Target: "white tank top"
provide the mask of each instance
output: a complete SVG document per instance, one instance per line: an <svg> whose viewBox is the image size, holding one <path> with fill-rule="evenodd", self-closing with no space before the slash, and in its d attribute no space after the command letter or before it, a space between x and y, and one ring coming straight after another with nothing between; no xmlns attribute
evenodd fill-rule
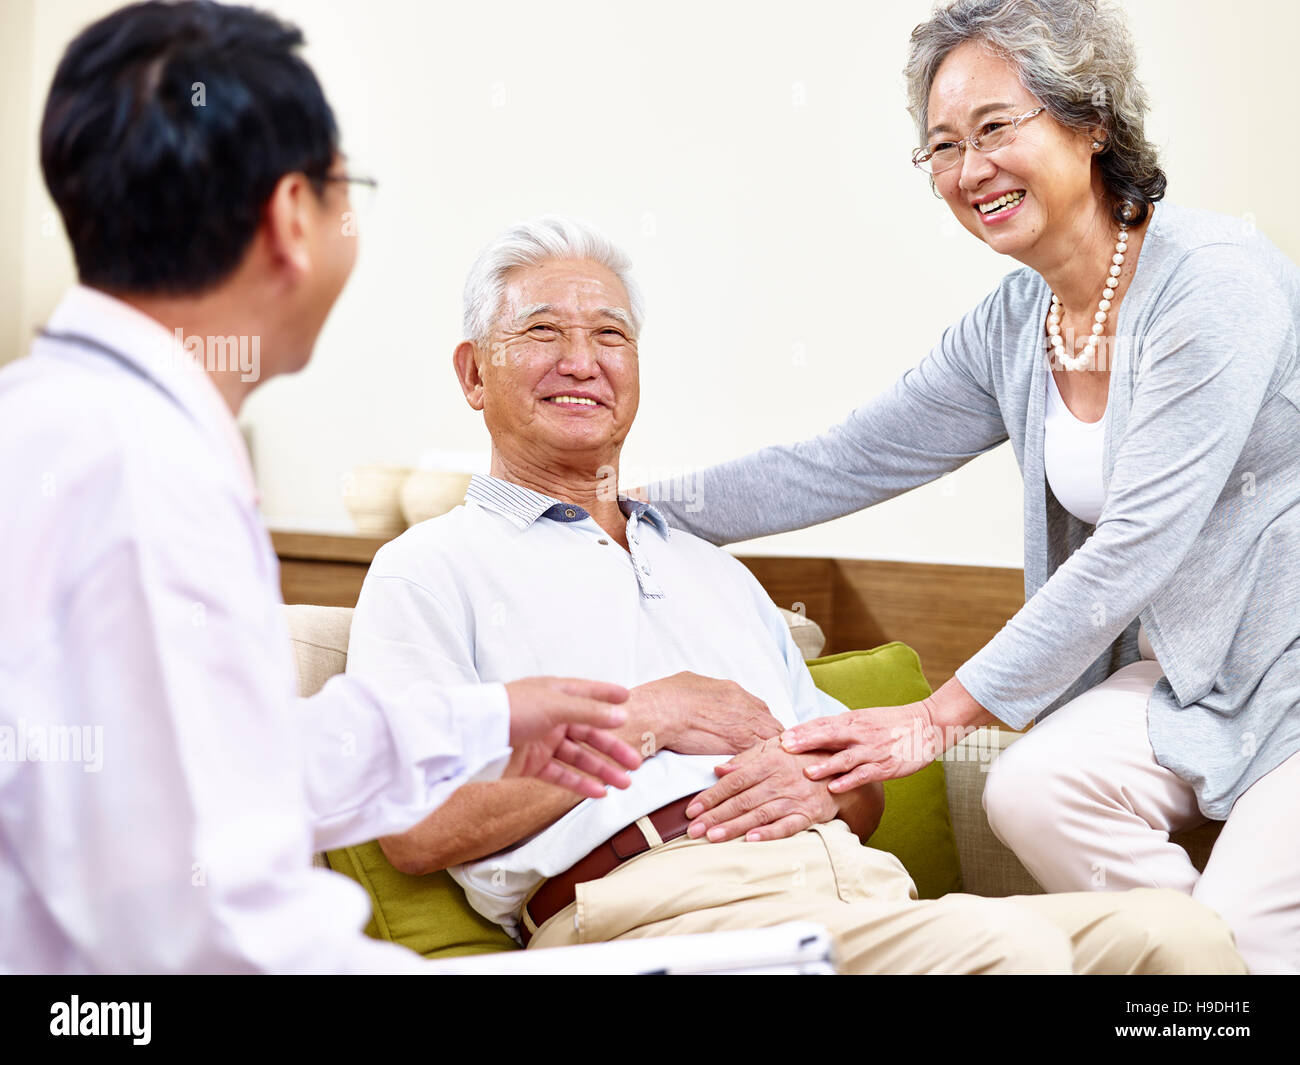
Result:
<svg viewBox="0 0 1300 1065"><path fill-rule="evenodd" d="M1101 513L1105 498L1103 479L1105 413L1099 421L1091 423L1080 420L1067 407L1059 391L1053 372L1049 369L1047 376L1047 393L1045 411L1044 456L1046 478L1053 494L1065 509L1084 522L1095 525ZM1144 629L1140 624L1138 636L1139 647L1142 659L1157 660Z"/></svg>

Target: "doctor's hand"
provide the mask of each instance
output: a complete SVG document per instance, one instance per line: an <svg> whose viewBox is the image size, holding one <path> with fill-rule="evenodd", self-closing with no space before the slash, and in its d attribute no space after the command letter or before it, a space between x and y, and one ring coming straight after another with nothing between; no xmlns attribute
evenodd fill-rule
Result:
<svg viewBox="0 0 1300 1065"><path fill-rule="evenodd" d="M589 798L602 798L606 784L625 789L631 782L626 770L637 768L642 761L637 751L610 731L626 723L627 713L617 705L628 700L629 690L614 684L571 678L533 677L505 684L510 706L510 743L514 752L502 776L507 777L535 777Z"/></svg>

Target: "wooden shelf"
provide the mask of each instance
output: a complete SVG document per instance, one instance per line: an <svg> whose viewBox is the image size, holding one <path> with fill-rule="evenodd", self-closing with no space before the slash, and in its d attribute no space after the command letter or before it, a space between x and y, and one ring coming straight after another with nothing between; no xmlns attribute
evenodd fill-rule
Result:
<svg viewBox="0 0 1300 1065"><path fill-rule="evenodd" d="M376 551L391 538L331 533L315 533L293 530L271 530L272 542L278 556L283 559L319 560L370 564Z"/></svg>

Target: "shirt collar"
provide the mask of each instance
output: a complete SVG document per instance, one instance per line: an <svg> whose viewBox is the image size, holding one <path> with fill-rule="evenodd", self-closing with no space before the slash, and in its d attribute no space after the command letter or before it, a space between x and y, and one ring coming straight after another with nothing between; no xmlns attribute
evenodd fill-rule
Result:
<svg viewBox="0 0 1300 1065"><path fill-rule="evenodd" d="M247 497L256 504L258 497L247 449L236 420L221 395L198 362L161 323L128 304L100 290L77 284L64 295L48 320L46 330L57 344L86 347L75 339L59 340L60 336L84 338L108 350L159 387L219 443Z"/></svg>
<svg viewBox="0 0 1300 1065"><path fill-rule="evenodd" d="M526 529L543 517L564 523L577 522L590 517L589 512L581 507L489 475L473 475L464 498L508 519L520 529ZM670 534L668 523L660 511L648 503L632 499L621 493L618 498L620 508L624 515L649 522L666 540Z"/></svg>

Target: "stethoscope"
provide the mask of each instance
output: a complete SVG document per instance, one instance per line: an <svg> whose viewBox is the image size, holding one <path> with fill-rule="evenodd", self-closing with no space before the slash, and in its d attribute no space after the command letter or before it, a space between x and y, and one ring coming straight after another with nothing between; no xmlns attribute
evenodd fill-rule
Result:
<svg viewBox="0 0 1300 1065"><path fill-rule="evenodd" d="M137 377L146 381L184 411L192 419L193 415L173 393L131 359L120 351L92 337L77 333L55 332L43 327L36 332L39 337L59 343L63 343L75 347L80 347L113 360Z"/></svg>

